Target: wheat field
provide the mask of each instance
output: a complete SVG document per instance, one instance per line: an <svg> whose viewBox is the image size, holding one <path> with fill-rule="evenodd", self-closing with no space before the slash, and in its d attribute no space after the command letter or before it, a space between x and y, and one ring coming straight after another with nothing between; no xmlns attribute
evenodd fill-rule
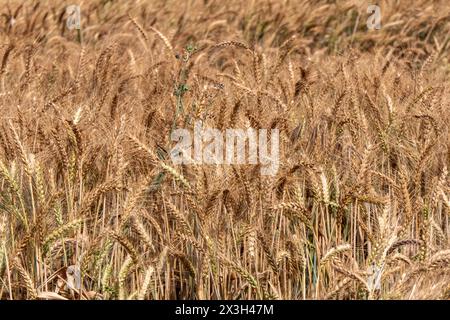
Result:
<svg viewBox="0 0 450 320"><path fill-rule="evenodd" d="M450 299L450 92L450 3L446 1L381 1L381 30L368 30L366 1L187 0L93 1L1 1L0 19L0 299L444 299ZM195 120L213 128L279 128L280 154L278 170L274 176L260 174L260 165L173 164L169 155L174 144L169 135L174 128L192 129ZM81 5L81 29L70 29L66 23L68 5Z"/></svg>

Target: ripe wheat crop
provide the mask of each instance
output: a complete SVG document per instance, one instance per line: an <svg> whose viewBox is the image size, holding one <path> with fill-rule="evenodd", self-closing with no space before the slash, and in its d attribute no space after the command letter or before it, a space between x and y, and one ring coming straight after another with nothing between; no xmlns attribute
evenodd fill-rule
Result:
<svg viewBox="0 0 450 320"><path fill-rule="evenodd" d="M81 5L80 29L69 29L67 9L71 1L10 1L1 1L0 16L0 299L450 299L450 90L450 3L446 1L380 1L382 21L380 30L368 30L365 1L237 1L200 0L84 1ZM196 121L216 129L279 129L279 167L275 175L261 175L261 164L176 164L171 161L172 131L178 128L192 129Z"/></svg>

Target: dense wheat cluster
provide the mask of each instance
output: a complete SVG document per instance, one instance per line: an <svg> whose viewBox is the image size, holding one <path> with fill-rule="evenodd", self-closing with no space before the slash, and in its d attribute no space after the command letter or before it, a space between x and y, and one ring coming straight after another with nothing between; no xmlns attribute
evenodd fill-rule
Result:
<svg viewBox="0 0 450 320"><path fill-rule="evenodd" d="M381 30L368 30L366 1L237 1L199 0L85 1L81 3L81 30L68 30L66 8L71 1L1 1L0 15L0 299L450 299L450 179L450 108L450 3L446 1L380 1L382 21ZM169 137L174 128L192 129L195 120L213 128L278 128L280 132L280 166L276 176L260 175L260 165L175 165L168 154L175 143Z"/></svg>

